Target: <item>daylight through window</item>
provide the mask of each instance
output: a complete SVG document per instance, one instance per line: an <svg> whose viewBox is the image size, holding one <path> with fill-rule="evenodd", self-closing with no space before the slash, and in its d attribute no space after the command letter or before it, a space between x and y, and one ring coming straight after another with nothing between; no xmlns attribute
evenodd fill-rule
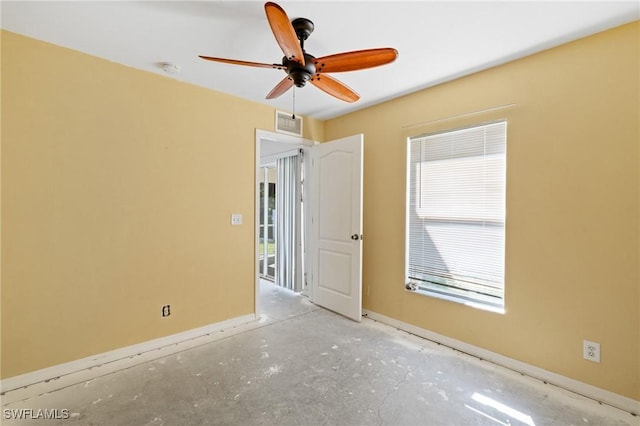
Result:
<svg viewBox="0 0 640 426"><path fill-rule="evenodd" d="M407 245L406 268L408 288L463 303L476 304L500 310L504 305L505 180L506 172L506 121L501 121L468 128L410 138L408 142Z"/></svg>

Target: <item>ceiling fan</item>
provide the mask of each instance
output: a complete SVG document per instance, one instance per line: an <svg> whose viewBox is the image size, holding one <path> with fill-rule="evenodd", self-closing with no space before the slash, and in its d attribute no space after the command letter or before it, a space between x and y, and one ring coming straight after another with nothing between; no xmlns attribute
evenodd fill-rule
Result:
<svg viewBox="0 0 640 426"><path fill-rule="evenodd" d="M285 11L278 5L272 2L267 2L264 7L268 21L278 44L284 53L281 63L268 64L205 56L198 56L206 60L246 66L284 70L287 76L276 85L265 98L272 99L278 97L294 86L302 88L308 82L330 95L347 102L356 102L359 98L359 94L326 73L353 71L384 65L395 60L398 54L397 50L392 48L381 48L353 51L335 54L317 58L307 53L304 49L304 43L315 28L311 20L304 18L298 18L290 21Z"/></svg>

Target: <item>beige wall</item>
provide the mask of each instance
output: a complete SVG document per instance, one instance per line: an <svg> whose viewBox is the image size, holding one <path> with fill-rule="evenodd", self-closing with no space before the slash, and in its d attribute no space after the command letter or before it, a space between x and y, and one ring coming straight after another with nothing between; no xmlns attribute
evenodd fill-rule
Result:
<svg viewBox="0 0 640 426"><path fill-rule="evenodd" d="M254 312L254 244L255 128L273 130L274 109L135 69L2 31L2 378L8 377ZM305 121L305 137L322 139L323 122ZM230 226L231 212L244 214L244 226ZM170 304L172 316L161 319L161 305Z"/></svg>
<svg viewBox="0 0 640 426"><path fill-rule="evenodd" d="M365 136L364 173L364 233L363 288L365 308L640 401L640 361L639 188L640 142L639 119L639 26L637 22L483 72L326 122L325 137L332 139L362 132ZM504 117L508 118L507 173L506 315L496 314L404 291L405 161L405 137ZM596 364L582 359L582 341L586 339L601 343L602 363ZM449 119L456 116L510 104L514 107Z"/></svg>

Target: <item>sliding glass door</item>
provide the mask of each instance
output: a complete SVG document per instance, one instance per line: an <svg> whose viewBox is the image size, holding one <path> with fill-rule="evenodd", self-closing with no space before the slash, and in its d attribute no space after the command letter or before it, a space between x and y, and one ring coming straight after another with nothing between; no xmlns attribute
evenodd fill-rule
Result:
<svg viewBox="0 0 640 426"><path fill-rule="evenodd" d="M267 166L261 168L260 187L260 205L259 256L260 260L259 265L259 273L260 277L275 281L276 243L275 225L276 221L276 182L277 174L275 165Z"/></svg>

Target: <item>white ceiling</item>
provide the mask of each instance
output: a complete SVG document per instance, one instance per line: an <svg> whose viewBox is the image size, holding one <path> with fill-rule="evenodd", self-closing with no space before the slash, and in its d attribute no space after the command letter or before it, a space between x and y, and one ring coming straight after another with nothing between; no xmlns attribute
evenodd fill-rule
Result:
<svg viewBox="0 0 640 426"><path fill-rule="evenodd" d="M331 74L362 95L358 102L351 104L333 98L311 85L295 91L295 113L324 120L499 64L619 25L640 19L640 1L504 1L351 1L341 2L319 1L278 1L290 18L305 17L314 21L315 30L305 44L307 52L317 57L347 51L381 47L395 47L399 52L399 58L391 64L367 70ZM198 54L267 63L281 62L282 54L272 34L264 12L264 2L246 1L43 1L2 1L0 6L2 28L150 72L164 74L159 64L167 62L179 65L182 71L169 77L266 104L285 111L292 111L293 89L274 101L264 97L285 75L283 71L201 61Z"/></svg>

